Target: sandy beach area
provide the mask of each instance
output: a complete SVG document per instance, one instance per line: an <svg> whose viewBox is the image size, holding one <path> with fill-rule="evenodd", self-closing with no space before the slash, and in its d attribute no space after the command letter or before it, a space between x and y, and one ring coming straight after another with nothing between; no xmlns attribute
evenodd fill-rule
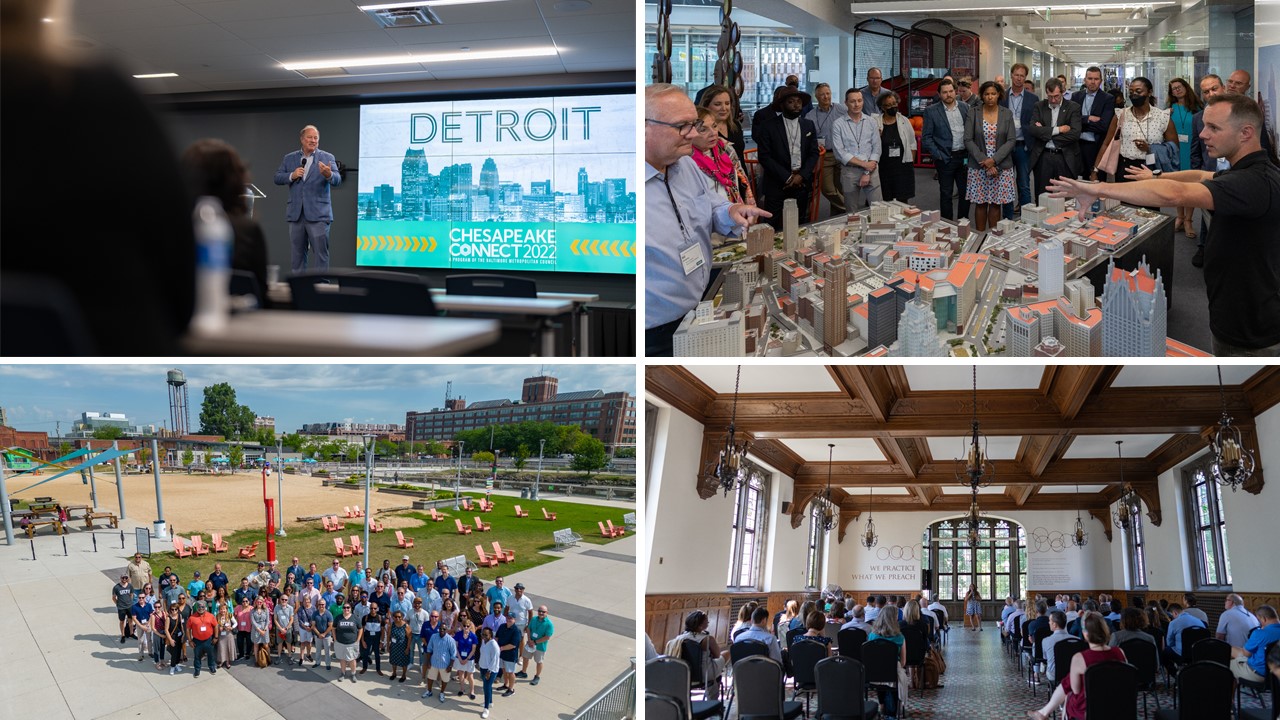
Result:
<svg viewBox="0 0 1280 720"><path fill-rule="evenodd" d="M180 532L225 532L265 526L261 470L222 475L161 473L161 488L166 522ZM300 516L327 514L342 515L343 507L363 503L363 491L322 487L322 478L298 474L284 474L283 479L286 530ZM14 492L50 475L46 471L38 476L24 475L7 478L11 496L25 500L48 496L66 505L85 505L90 503L90 486L83 483L77 472L18 493ZM127 515L131 520L150 522L157 518L154 475L124 474L123 479ZM118 513L119 509L113 471L95 473L98 509ZM412 497L371 492L370 500L373 510L411 505ZM267 480L268 497L277 498L277 482L273 473ZM386 526L396 528L395 517ZM84 523L72 523L81 528Z"/></svg>

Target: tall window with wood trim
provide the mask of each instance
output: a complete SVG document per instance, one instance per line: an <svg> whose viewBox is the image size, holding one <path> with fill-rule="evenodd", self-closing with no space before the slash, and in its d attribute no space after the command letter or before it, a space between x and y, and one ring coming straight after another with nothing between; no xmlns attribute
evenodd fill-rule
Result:
<svg viewBox="0 0 1280 720"><path fill-rule="evenodd" d="M1130 568L1130 589L1146 589L1148 585L1145 554L1145 530L1143 522L1142 513L1136 513L1131 521L1129 530L1126 534L1127 551Z"/></svg>
<svg viewBox="0 0 1280 720"><path fill-rule="evenodd" d="M765 472L756 467L749 475L750 479L737 489L735 496L735 511L732 529L731 556L728 570L727 589L737 591L762 590L762 573L765 533L768 512L767 508L769 483Z"/></svg>
<svg viewBox="0 0 1280 720"><path fill-rule="evenodd" d="M824 518L822 507L815 502L810 508L809 517L810 530L806 568L806 589L817 590L821 587L825 539L826 534L822 526Z"/></svg>
<svg viewBox="0 0 1280 720"><path fill-rule="evenodd" d="M987 519L979 524L979 539L975 546L969 543L966 527L953 520L943 520L931 525L926 536L926 560L924 567L926 580L942 601L962 600L972 582L985 600L1021 595L1026 587L1026 537L1024 529L1016 523L1001 519Z"/></svg>
<svg viewBox="0 0 1280 720"><path fill-rule="evenodd" d="M1230 589L1232 581L1220 487L1209 474L1208 467L1211 457L1207 454L1182 469L1188 509L1187 518L1191 540L1191 559L1193 570L1193 583L1196 590L1221 590Z"/></svg>

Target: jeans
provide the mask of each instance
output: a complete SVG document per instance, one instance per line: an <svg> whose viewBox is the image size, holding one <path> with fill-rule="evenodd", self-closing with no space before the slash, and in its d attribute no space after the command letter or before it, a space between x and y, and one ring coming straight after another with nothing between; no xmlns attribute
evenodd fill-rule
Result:
<svg viewBox="0 0 1280 720"><path fill-rule="evenodd" d="M896 688L877 685L875 687L882 710L881 716L897 716L898 692Z"/></svg>
<svg viewBox="0 0 1280 720"><path fill-rule="evenodd" d="M961 149L953 152L949 159L944 163L937 163L939 187L941 217L948 220L960 218L965 218L969 216L970 206L967 196L967 168L965 162L965 150ZM958 188L959 196L958 203L952 204L953 187ZM953 214L953 208L958 209L958 215Z"/></svg>
<svg viewBox="0 0 1280 720"><path fill-rule="evenodd" d="M498 673L487 670L481 670L483 682L484 702L484 708L487 709L491 706L493 697L493 686L495 681L498 677Z"/></svg>
<svg viewBox="0 0 1280 720"><path fill-rule="evenodd" d="M158 664L163 662L165 649L165 640L163 635L152 635L152 651L150 656L154 662Z"/></svg>
<svg viewBox="0 0 1280 720"><path fill-rule="evenodd" d="M202 640L195 640L192 660L192 664L197 674L199 670L200 661L202 656L207 656L207 661L208 667L211 671L215 669L215 655L213 638Z"/></svg>

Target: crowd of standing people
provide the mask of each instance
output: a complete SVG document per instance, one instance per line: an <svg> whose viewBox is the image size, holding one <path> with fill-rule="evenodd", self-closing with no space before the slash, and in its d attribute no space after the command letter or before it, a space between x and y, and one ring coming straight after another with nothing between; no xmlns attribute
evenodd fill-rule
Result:
<svg viewBox="0 0 1280 720"><path fill-rule="evenodd" d="M111 592L118 613L121 645L135 638L140 662L148 658L173 675L190 663L195 676L200 676L202 660L211 674L239 662L267 666L311 663L311 668L332 671L335 657L338 663L338 679L355 683L372 665L376 675L403 684L413 668L416 682L427 685L421 697L445 703L450 691L474 701L478 684L484 699L480 717L488 717L496 690L503 698L515 695L518 679L535 686L541 681L545 654L556 633L547 604L536 605L519 582L509 589L500 575L487 587L470 566L460 578L452 576L448 566L438 562L431 571L404 555L399 566L384 560L380 569L367 571L360 560L348 571L337 558L322 572L315 562L304 568L297 556L282 573L276 561L262 562L233 586L219 562L205 580L197 570L185 585L169 565L157 576L141 554L135 554ZM382 672L385 652L389 673Z"/></svg>

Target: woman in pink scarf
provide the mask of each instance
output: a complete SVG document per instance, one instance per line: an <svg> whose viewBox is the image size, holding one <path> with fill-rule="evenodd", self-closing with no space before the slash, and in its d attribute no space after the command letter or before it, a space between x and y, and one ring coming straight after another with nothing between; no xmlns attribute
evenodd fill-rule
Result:
<svg viewBox="0 0 1280 720"><path fill-rule="evenodd" d="M693 150L692 157L697 165L708 178L711 189L724 198L734 203L755 204L745 172L733 148L719 134L714 114L709 109L698 107L699 118L704 124L704 129L698 132L692 139Z"/></svg>

